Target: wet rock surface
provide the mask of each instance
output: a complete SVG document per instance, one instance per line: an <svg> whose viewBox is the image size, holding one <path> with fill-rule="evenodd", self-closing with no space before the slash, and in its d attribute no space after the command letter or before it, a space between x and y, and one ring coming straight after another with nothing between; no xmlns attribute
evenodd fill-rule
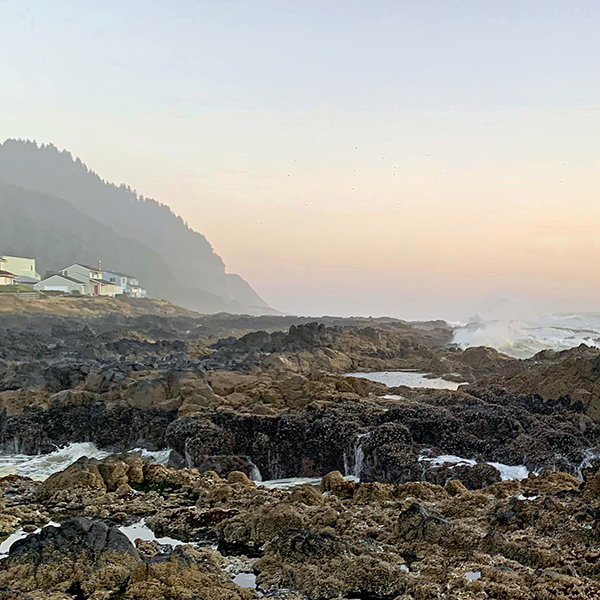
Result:
<svg viewBox="0 0 600 600"><path fill-rule="evenodd" d="M543 352L528 360L515 360L486 348L452 349L450 329L441 322L412 324L390 319L326 319L319 323L293 318L138 314L4 315L0 318L0 447L4 453L46 453L73 442L91 442L113 454L106 459L83 458L42 482L15 475L0 478L0 537L20 536L0 565L0 598L103 600L159 598L250 599L259 593L279 598L405 600L436 598L554 599L599 597L600 433L600 350L582 347L561 353ZM394 387L344 375L349 372L413 369L467 383L456 391ZM258 479L322 478L320 485L301 485L288 490L265 488ZM133 448L172 449L169 468L143 459ZM129 540L119 529L142 523L157 539ZM506 480L509 467L518 468L522 480ZM242 587L233 581L236 576L257 586Z"/></svg>
<svg viewBox="0 0 600 600"><path fill-rule="evenodd" d="M285 324L285 319L269 318L105 315L92 318L4 316L0 360L0 447L4 453L44 453L73 442L90 442L112 451L173 448L173 464L220 472L240 471L268 479L296 476L321 476L334 469L372 481L395 482L423 479L440 484L459 476L469 489L498 481L498 473L483 463L524 464L529 470L558 469L578 475L590 448L596 447L600 433L595 419L594 382L598 377L598 350L580 348L566 353L545 353L526 361L515 360L488 349L449 350L449 330L436 323L411 325L394 320L344 321L293 324L287 331L249 331L263 324ZM457 391L397 388L342 375L346 370L417 368L471 382ZM477 460L482 466L432 467L418 460L423 450ZM550 386L550 369L557 369L566 380L559 386ZM534 381L543 381L538 394ZM553 398L551 389L559 390L561 395Z"/></svg>
<svg viewBox="0 0 600 600"><path fill-rule="evenodd" d="M346 481L339 472L327 474L320 486L303 485L289 490L269 489L248 479L242 472L233 472L225 479L212 472L170 469L142 462L143 481L136 489L125 483L112 493L90 481L77 483L71 493L49 498L40 493L45 483L26 481L2 481L5 497L1 515L16 515L26 507L58 522L13 543L7 556L0 561L0 593L2 598L254 598L258 593L274 597L319 599L344 597L421 599L450 598L528 598L588 599L600 597L600 569L598 561L599 472L590 470L584 482L565 473L551 472L517 481L503 481L472 491L454 480L444 487L422 481L391 484ZM129 540L119 528L143 519L157 538ZM96 463L100 473L105 465L114 470L115 456ZM241 587L233 581L238 573L249 575L235 580L252 582L251 587Z"/></svg>

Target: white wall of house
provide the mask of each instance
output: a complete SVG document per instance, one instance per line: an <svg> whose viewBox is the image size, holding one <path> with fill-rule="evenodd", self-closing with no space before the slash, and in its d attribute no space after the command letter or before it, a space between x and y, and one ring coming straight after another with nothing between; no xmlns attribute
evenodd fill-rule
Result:
<svg viewBox="0 0 600 600"><path fill-rule="evenodd" d="M11 285L13 284L14 278L11 274L11 276L5 275L0 275L0 286Z"/></svg>
<svg viewBox="0 0 600 600"><path fill-rule="evenodd" d="M17 276L27 276L36 279L40 279L36 272L36 268L35 259L34 259L2 255L3 260L0 264L0 268L10 272Z"/></svg>
<svg viewBox="0 0 600 600"><path fill-rule="evenodd" d="M139 286L139 280L136 278L125 274L106 271L102 271L102 275L103 279L115 284L122 289L116 293L119 294L125 294L132 297L138 298L146 296L146 291Z"/></svg>
<svg viewBox="0 0 600 600"><path fill-rule="evenodd" d="M119 294L122 294L123 292L122 288L110 282L104 280L100 280L97 285L93 280L91 283L95 288L98 284L98 295L103 296L114 297Z"/></svg>
<svg viewBox="0 0 600 600"><path fill-rule="evenodd" d="M131 286L130 291L131 289L130 293L131 297L138 298L145 298L147 294L146 290L138 285L134 286Z"/></svg>
<svg viewBox="0 0 600 600"><path fill-rule="evenodd" d="M100 271L78 264L74 264L61 270L60 273L79 280L86 281L94 279L102 279Z"/></svg>
<svg viewBox="0 0 600 600"><path fill-rule="evenodd" d="M106 295L108 296L115 295L115 291L109 288L103 288L102 282L102 275L101 271L91 267L79 264L74 264L61 270L60 273L67 276L86 283L89 287L89 294L94 295Z"/></svg>
<svg viewBox="0 0 600 600"><path fill-rule="evenodd" d="M121 290L116 293L121 294L126 292L128 277L122 274L113 272L103 271L102 274L102 279L109 282L114 284Z"/></svg>
<svg viewBox="0 0 600 600"><path fill-rule="evenodd" d="M66 278L60 275L53 275L39 282L33 286L36 291L58 291L66 293L70 293L89 294L89 287L84 283L79 283Z"/></svg>

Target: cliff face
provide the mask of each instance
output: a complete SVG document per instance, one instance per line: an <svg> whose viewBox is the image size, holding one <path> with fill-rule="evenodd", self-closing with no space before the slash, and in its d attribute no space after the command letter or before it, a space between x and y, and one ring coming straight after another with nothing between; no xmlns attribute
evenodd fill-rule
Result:
<svg viewBox="0 0 600 600"><path fill-rule="evenodd" d="M7 140L0 147L0 180L23 189L17 190L4 185L0 190L3 207L25 227L28 219L36 233L36 239L2 235L2 252L34 255L42 261L42 268L60 268L66 258L94 263L101 258L105 267L134 272L146 283L154 295L172 300L193 309L205 312L225 311L234 312L269 313L273 311L240 276L226 273L224 263L203 235L193 230L167 206L152 199L140 196L126 185L117 186L104 181L79 160L51 145L39 146L34 142ZM62 246L70 231L78 240L71 250L58 256L53 247L59 234ZM71 225L72 221L85 222L85 236L76 230L62 228L59 221L51 215L59 215ZM121 251L116 253L110 245L116 242ZM51 217L52 227L46 226L46 216ZM144 268L139 263L150 261Z"/></svg>

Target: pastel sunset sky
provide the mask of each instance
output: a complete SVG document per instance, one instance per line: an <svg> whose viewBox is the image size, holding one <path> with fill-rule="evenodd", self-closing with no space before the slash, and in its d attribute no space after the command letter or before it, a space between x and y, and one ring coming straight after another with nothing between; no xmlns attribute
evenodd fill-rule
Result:
<svg viewBox="0 0 600 600"><path fill-rule="evenodd" d="M241 273L274 308L290 313L465 319L507 297L542 311L598 310L600 289L600 10L598 2L562 1L311 0L293 1L115 0L64 2L2 0L0 6L0 137L30 138L68 149L108 181L123 182L168 205L208 238L231 272Z"/></svg>

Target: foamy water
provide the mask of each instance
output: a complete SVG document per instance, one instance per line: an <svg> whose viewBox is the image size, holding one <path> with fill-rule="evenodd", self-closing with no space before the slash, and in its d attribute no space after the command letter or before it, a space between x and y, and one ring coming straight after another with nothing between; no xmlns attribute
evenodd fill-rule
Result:
<svg viewBox="0 0 600 600"><path fill-rule="evenodd" d="M574 314L570 315L548 315L529 320L507 319L474 319L466 324L455 324L453 341L460 347L487 346L517 358L527 358L544 349L564 350L584 344L595 347L600 347L600 314Z"/></svg>
<svg viewBox="0 0 600 600"><path fill-rule="evenodd" d="M457 466L465 465L466 466L475 466L477 461L453 455L442 455L431 457L421 454L418 458L419 462L425 463L430 467L437 467L446 464ZM527 478L529 474L529 470L523 465L510 465L494 462L487 462L498 470L503 481L510 480L521 480Z"/></svg>
<svg viewBox="0 0 600 600"><path fill-rule="evenodd" d="M426 373L422 373L413 371L386 371L384 372L362 373L364 372L347 373L346 376L358 377L385 384L390 387L404 386L414 388L425 388L440 389L457 390L464 382L459 383L450 381L440 378L428 378Z"/></svg>
<svg viewBox="0 0 600 600"><path fill-rule="evenodd" d="M318 477L314 478L302 477L294 477L292 478L287 478L263 481L256 484L262 486L263 486L269 489L280 489L287 490L302 485L320 486L322 478ZM346 481L357 482L360 480L352 475L343 477Z"/></svg>
<svg viewBox="0 0 600 600"><path fill-rule="evenodd" d="M98 449L96 445L90 442L70 444L51 453L43 455L26 455L20 454L0 455L0 477L11 475L21 475L40 481L44 480L54 473L60 472L84 456L89 458L104 459L112 453ZM154 462L166 465L170 454L170 450L165 450L153 452L142 449L136 449L131 452L141 452L142 456Z"/></svg>

